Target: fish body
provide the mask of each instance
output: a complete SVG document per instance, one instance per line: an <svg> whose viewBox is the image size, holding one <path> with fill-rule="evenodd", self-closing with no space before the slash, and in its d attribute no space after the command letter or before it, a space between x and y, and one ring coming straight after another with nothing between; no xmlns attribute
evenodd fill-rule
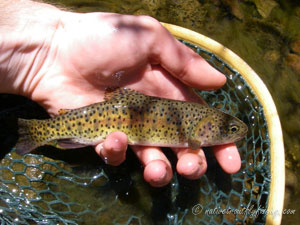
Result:
<svg viewBox="0 0 300 225"><path fill-rule="evenodd" d="M201 104L174 100L150 96L145 95L133 90L124 88L106 92L105 101L72 110L61 110L62 114L53 118L44 120L29 120L19 119L19 140L16 146L17 153L24 154L40 146L57 142L59 147L70 148L91 145L95 145L105 139L111 132L120 131L126 133L130 145L141 145L169 147L188 147L195 149L205 146L217 145L235 142L243 138L247 132L247 126L237 118L220 111L214 108Z"/></svg>

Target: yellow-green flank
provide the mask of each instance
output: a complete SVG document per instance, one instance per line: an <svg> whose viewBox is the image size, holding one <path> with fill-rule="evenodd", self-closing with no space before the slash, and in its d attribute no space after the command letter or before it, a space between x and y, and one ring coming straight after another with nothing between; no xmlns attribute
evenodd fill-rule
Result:
<svg viewBox="0 0 300 225"><path fill-rule="evenodd" d="M188 147L195 149L205 146L217 145L235 142L243 138L247 132L247 126L237 118L205 105L194 103L167 99L149 96L127 88L124 88L106 92L105 101L72 110L62 110L60 115L51 119L41 120L29 120L19 119L19 140L15 148L19 154L24 154L29 152L40 146L56 143L62 148L73 148L96 144L102 142L112 131L121 131L127 134L130 145L140 145L170 147Z"/></svg>

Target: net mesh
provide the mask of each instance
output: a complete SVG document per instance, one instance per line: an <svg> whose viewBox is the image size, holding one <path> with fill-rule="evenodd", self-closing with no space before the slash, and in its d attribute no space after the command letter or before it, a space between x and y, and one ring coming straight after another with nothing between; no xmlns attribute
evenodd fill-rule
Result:
<svg viewBox="0 0 300 225"><path fill-rule="evenodd" d="M208 171L202 178L196 181L186 180L175 172L171 182L168 186L161 188L153 188L144 182L142 176L142 169L132 152L128 150L126 162L117 167L111 167L102 162L95 154L92 148L63 151L50 147L41 147L36 154L18 155L11 146L17 140L15 131L8 132L15 126L15 120L6 118L45 118L46 114L34 103L20 97L5 95L0 96L1 106L0 110L1 126L0 130L5 131L5 135L0 136L2 160L0 166L0 224L173 224L264 224L266 215L262 210L267 209L268 196L271 177L270 170L270 145L268 135L267 126L262 107L250 88L237 71L230 67L215 55L189 43L184 42L216 68L226 75L228 79L227 84L221 89L215 92L207 91L199 92L202 97L212 106L236 116L244 121L249 127L248 135L244 140L237 143L242 160L242 168L237 174L229 175L223 172L209 149L204 149L208 163ZM169 148L163 149L171 161L174 172L176 167L176 160Z"/></svg>

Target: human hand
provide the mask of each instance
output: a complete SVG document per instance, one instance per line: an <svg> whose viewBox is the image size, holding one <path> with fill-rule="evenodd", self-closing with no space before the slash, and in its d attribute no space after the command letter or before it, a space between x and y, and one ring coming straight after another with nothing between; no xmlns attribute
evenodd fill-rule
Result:
<svg viewBox="0 0 300 225"><path fill-rule="evenodd" d="M36 53L34 59L35 71L30 80L26 79L23 86L24 94L45 107L50 114L54 115L62 108L76 108L103 100L105 88L113 86L126 87L151 95L180 100L195 101L200 101L187 86L199 89L215 89L221 87L227 79L223 75L214 69L202 58L174 38L153 18L142 16L131 16L108 13L100 13L80 14L61 11L52 37L39 46L41 54ZM144 166L144 179L153 186L164 186L172 179L172 172L170 163L159 147L132 146L133 150ZM207 166L203 150L177 149L173 149L178 158L177 167L178 173L190 179L197 179L205 173ZM126 135L121 132L114 132L108 136L104 142L95 146L96 152L108 163L112 165L118 165L124 161L128 142ZM218 161L225 172L232 173L237 172L242 164L236 147L231 144L217 147L213 150Z"/></svg>

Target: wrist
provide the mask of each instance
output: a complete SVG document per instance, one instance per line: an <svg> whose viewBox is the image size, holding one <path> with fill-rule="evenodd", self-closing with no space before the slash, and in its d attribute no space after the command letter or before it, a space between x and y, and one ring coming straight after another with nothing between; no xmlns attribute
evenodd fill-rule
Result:
<svg viewBox="0 0 300 225"><path fill-rule="evenodd" d="M50 5L29 1L24 1L12 0L14 1L9 1L8 6L3 8L4 13L0 17L0 93L5 93L20 94L29 97L33 90L36 82L43 76L41 69L50 50L50 44L60 23L60 15L62 11ZM0 0L0 6L7 1Z"/></svg>

